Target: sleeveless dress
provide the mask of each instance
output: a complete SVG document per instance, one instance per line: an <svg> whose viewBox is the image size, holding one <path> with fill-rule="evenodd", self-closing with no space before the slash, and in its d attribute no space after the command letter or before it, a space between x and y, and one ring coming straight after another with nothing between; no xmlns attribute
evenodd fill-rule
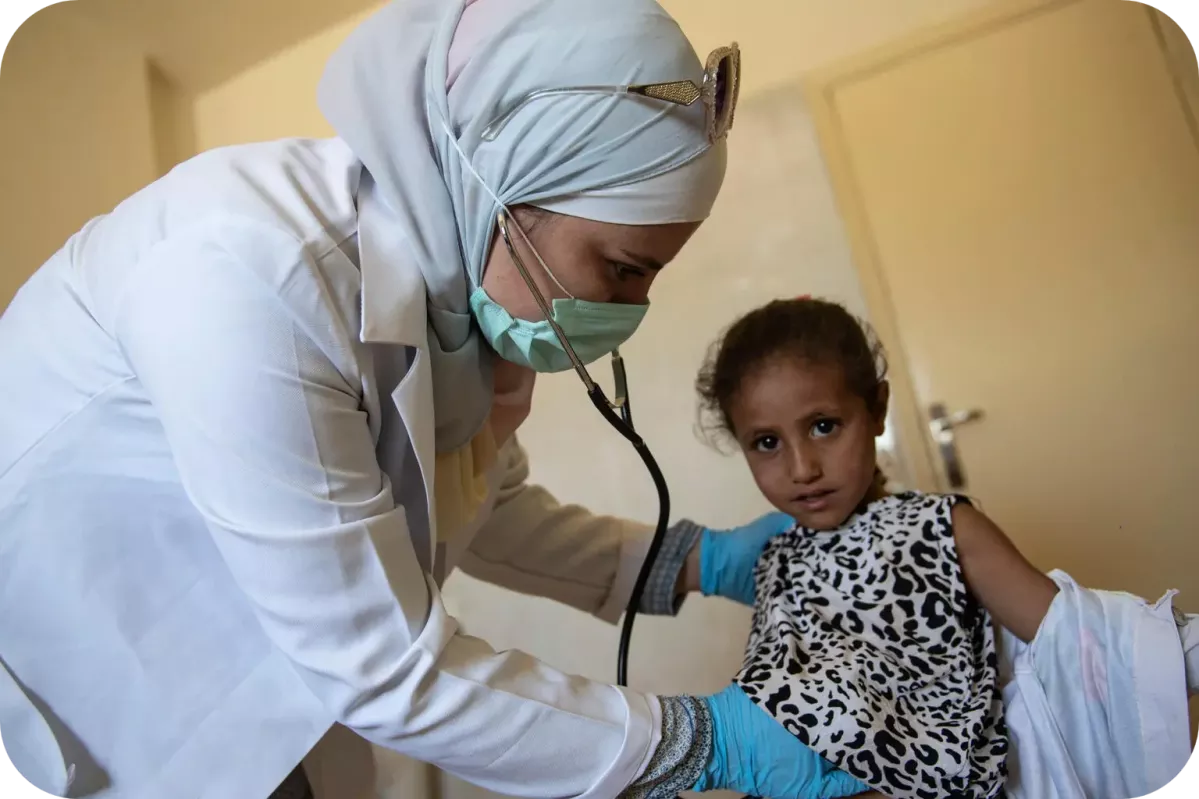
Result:
<svg viewBox="0 0 1199 799"><path fill-rule="evenodd" d="M769 542L756 568L756 611L743 667L736 680L748 696L801 741L840 768L892 799L992 798L1003 794L1008 746L998 679L995 634L990 618L965 587L956 551L951 512L960 497L905 493L876 500L835 531L821 532L799 527Z"/></svg>

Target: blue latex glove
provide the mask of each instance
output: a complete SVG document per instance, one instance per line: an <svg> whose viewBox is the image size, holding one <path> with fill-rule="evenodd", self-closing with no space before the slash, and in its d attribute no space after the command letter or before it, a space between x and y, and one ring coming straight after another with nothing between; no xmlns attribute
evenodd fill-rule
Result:
<svg viewBox="0 0 1199 799"><path fill-rule="evenodd" d="M703 699L711 712L713 723L713 752L703 775L694 787L694 791L731 790L750 796L774 799L836 799L865 793L872 789L844 772L838 771L831 763L803 744L765 711L754 704L737 685L731 685L719 694Z"/></svg>
<svg viewBox="0 0 1199 799"><path fill-rule="evenodd" d="M749 524L726 531L702 530L700 541L700 586L703 594L709 596L721 596L750 606L754 605L754 571L757 561L769 539L791 529L796 522L790 517L778 511L766 515Z"/></svg>

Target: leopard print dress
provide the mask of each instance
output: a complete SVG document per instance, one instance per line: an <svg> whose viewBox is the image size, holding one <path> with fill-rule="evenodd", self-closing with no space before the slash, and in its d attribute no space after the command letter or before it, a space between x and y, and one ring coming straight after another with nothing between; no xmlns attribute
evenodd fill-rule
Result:
<svg viewBox="0 0 1199 799"><path fill-rule="evenodd" d="M957 555L950 514L959 497L905 493L875 501L836 531L819 532L800 527L768 543L756 568L756 612L744 664L736 680L748 696L806 745L845 771L889 797L991 799L1002 794L1008 745L998 680L994 632L989 617L966 590Z"/></svg>

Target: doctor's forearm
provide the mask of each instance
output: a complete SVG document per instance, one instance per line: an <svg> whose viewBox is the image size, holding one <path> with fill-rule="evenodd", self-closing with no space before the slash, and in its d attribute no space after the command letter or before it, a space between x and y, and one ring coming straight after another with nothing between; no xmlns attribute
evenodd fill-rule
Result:
<svg viewBox="0 0 1199 799"><path fill-rule="evenodd" d="M654 561L646 588L639 606L639 612L651 615L673 615L677 613L688 593L699 588L698 542L702 528L684 519L667 529L661 548Z"/></svg>
<svg viewBox="0 0 1199 799"><path fill-rule="evenodd" d="M699 556L700 546L698 539L691 547L680 571L676 585L676 596L681 598L691 593L700 591L701 586L700 579L700 561Z"/></svg>
<svg viewBox="0 0 1199 799"><path fill-rule="evenodd" d="M620 794L620 799L671 799L696 785L711 755L712 747L712 718L707 706L695 697L662 697L661 740L646 769L636 781Z"/></svg>

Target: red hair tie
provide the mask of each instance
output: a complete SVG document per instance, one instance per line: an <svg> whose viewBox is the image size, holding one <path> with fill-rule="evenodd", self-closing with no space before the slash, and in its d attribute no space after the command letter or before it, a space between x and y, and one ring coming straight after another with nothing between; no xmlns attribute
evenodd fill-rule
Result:
<svg viewBox="0 0 1199 799"><path fill-rule="evenodd" d="M804 294L796 297L795 296L795 300L799 300L799 301L812 299L812 296L809 294Z"/></svg>

